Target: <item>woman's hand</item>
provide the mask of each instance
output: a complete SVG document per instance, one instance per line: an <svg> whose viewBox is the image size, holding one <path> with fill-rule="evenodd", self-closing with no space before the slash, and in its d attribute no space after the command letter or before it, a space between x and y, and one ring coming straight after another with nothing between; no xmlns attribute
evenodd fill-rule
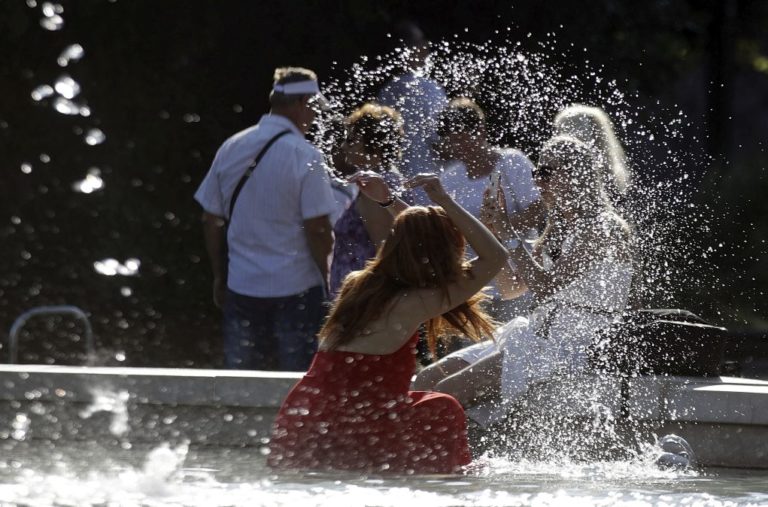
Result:
<svg viewBox="0 0 768 507"><path fill-rule="evenodd" d="M375 202L384 203L392 199L392 193L387 183L381 175L372 171L359 171L349 177L348 181L357 185L361 193Z"/></svg>
<svg viewBox="0 0 768 507"><path fill-rule="evenodd" d="M503 190L499 188L496 196L492 195L492 191L489 187L483 194L483 199L480 211L480 221L495 235L503 241L507 240L511 229L506 204L506 199Z"/></svg>
<svg viewBox="0 0 768 507"><path fill-rule="evenodd" d="M421 187L424 189L428 196L435 204L440 205L451 199L445 190L439 178L436 174L419 174L406 182L406 188L412 188Z"/></svg>

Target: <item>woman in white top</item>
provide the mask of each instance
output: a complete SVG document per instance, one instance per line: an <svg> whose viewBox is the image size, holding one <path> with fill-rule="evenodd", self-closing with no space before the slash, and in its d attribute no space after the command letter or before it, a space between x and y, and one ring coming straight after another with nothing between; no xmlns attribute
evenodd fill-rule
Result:
<svg viewBox="0 0 768 507"><path fill-rule="evenodd" d="M506 267L497 278L498 285L509 297L528 289L535 295L536 305L529 316L516 318L497 330L495 341L484 342L456 352L422 371L413 384L416 389L432 388L453 395L466 407L480 404L489 392L500 394L503 404L483 409L485 422L492 422L505 413L508 404L513 402L534 383L560 372L578 372L586 366L586 351L597 330L608 325L623 311L627 301L632 274L631 235L628 225L615 211L605 193L598 159L594 149L573 137L556 136L544 145L534 177L548 212L547 226L529 254L523 247L510 250L510 258L516 268ZM486 223L504 242L515 235L496 196L486 196L484 211Z"/></svg>

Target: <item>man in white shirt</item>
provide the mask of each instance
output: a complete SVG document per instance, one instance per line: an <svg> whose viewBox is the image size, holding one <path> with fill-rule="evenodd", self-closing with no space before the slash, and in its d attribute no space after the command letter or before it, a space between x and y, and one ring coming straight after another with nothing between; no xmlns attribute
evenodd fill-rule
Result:
<svg viewBox="0 0 768 507"><path fill-rule="evenodd" d="M539 191L532 178L533 165L526 155L519 150L492 146L487 139L484 112L475 102L467 98L452 99L441 115L438 125L439 142L435 148L448 162L441 176L441 180L447 192L463 207L475 216L480 217L485 192L491 188L492 174L496 178L502 193L511 225L522 234L532 234L543 225L543 207L540 201ZM492 285L490 305L487 309L492 316L503 323L519 313L527 313L528 297L523 294L502 294ZM510 244L509 248L523 246Z"/></svg>
<svg viewBox="0 0 768 507"><path fill-rule="evenodd" d="M209 171L194 197L203 207L203 230L214 276L213 295L215 304L223 309L224 361L227 368L299 371L307 370L317 346L316 334L324 317L329 257L332 247L332 228L329 217L336 207L323 155L303 137L315 119L316 110L325 100L320 93L315 72L300 68L277 68L270 100L271 110L257 124L230 137L220 146Z"/></svg>

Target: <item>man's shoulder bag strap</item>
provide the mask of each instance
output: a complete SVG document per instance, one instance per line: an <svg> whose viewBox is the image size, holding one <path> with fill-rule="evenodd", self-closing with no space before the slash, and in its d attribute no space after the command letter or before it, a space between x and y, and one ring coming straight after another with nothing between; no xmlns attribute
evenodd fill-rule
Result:
<svg viewBox="0 0 768 507"><path fill-rule="evenodd" d="M290 130L284 130L271 138L256 156L243 175L240 179L234 191L230 202L228 218L228 222L231 222L232 216L237 199L243 187L265 154L276 141L283 136L290 133Z"/></svg>

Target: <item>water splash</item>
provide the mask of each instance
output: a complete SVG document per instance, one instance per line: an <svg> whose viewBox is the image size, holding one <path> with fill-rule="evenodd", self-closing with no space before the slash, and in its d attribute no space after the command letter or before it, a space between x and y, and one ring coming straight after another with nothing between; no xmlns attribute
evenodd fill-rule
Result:
<svg viewBox="0 0 768 507"><path fill-rule="evenodd" d="M97 412L108 412L112 414L109 430L111 434L117 437L123 436L129 429L129 421L127 403L131 395L127 391L123 390L116 392L103 388L97 387L90 390L93 400L91 404L80 412L80 418L87 419Z"/></svg>
<svg viewBox="0 0 768 507"><path fill-rule="evenodd" d="M151 451L147 457L143 467L143 473L137 477L136 484L136 488L146 494L153 496L164 496L168 495L172 492L171 485L176 478L175 476L183 464L189 450L189 443L185 442L172 449L168 444L163 444Z"/></svg>
<svg viewBox="0 0 768 507"><path fill-rule="evenodd" d="M700 238L705 237L713 210L695 202L693 187L709 161L685 114L675 107L667 109L657 104L651 111L646 101L636 93L623 90L620 83L606 75L605 69L591 64L585 54L569 49L560 48L554 34L548 39L538 43L538 50L525 50L520 43L504 40L475 44L457 41L442 41L433 45L430 56L422 65L413 70L410 50L402 49L374 57L364 57L347 69L336 69L339 78L329 81L323 90L336 112L321 119L316 132L316 142L329 156L345 134L338 126L342 116L366 101L375 100L379 91L389 79L410 69L415 75L440 83L449 97L468 96L475 99L487 113L489 139L492 143L520 148L535 161L541 145L552 133L552 120L557 112L574 103L583 103L604 108L618 129L617 133L628 155L634 180L628 195L619 205L619 212L634 225L639 275L635 284L634 304L647 307L672 306L683 288L715 283L708 267L712 259L701 259ZM695 258L700 264L694 271L688 262ZM698 172L698 178L687 177Z"/></svg>

